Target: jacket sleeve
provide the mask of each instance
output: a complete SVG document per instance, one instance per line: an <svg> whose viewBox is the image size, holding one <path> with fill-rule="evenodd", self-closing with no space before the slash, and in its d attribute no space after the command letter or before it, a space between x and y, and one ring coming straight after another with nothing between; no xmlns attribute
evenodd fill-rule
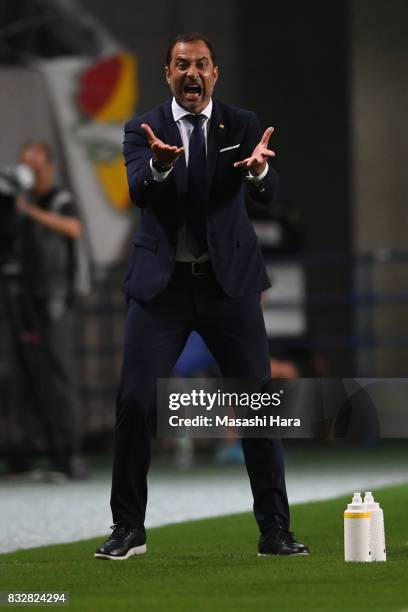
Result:
<svg viewBox="0 0 408 612"><path fill-rule="evenodd" d="M251 197L256 201L263 204L270 204L276 198L279 187L279 178L276 170L272 167L271 162L272 158L268 158L268 164L269 168L267 173L263 180L257 183L246 181L248 191ZM248 121L245 132L245 144L243 148L243 154L242 159L249 157L260 140L263 134L258 118L254 113L250 112Z"/></svg>
<svg viewBox="0 0 408 612"><path fill-rule="evenodd" d="M125 124L123 150L127 174L130 197L135 205L142 208L149 206L153 207L163 201L163 197L173 180L173 171L163 182L154 181L150 166L150 160L152 157L152 153L148 143L146 134L140 126L141 122L139 119L134 119Z"/></svg>

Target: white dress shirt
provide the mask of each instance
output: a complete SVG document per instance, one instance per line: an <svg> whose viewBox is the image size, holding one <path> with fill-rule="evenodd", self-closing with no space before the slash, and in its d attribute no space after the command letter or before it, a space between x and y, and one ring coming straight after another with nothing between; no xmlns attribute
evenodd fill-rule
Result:
<svg viewBox="0 0 408 612"><path fill-rule="evenodd" d="M194 128L192 124L185 116L192 114L178 104L174 97L172 103L172 113L179 130L184 151L186 165L188 168L189 150L189 139ZM210 259L208 252L202 254L199 258L195 258L189 251L187 246L186 225L185 224L179 229L177 246L176 261L185 262L204 262ZM209 103L200 114L206 116L202 123L202 128L204 132L206 150L207 146L208 131L210 126L213 103L211 98ZM172 171L172 168L164 172L160 172L153 167L151 158L150 166L154 180L160 182L164 181ZM268 171L268 163L265 169L260 176L254 176L249 173L246 177L250 182L260 182L266 175Z"/></svg>

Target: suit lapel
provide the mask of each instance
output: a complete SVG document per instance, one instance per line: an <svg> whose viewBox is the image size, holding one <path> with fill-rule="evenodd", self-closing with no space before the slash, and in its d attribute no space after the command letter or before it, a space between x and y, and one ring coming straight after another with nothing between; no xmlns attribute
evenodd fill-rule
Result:
<svg viewBox="0 0 408 612"><path fill-rule="evenodd" d="M225 126L221 109L218 103L214 100L212 113L209 131L207 139L207 167L206 171L207 177L207 199L209 196L210 192L220 148L222 148L225 138L226 127Z"/></svg>
<svg viewBox="0 0 408 612"><path fill-rule="evenodd" d="M167 100L163 106L164 114L163 128L165 135L165 142L171 145L175 145L179 147L183 146L182 143L180 133L177 125L174 120L171 108L171 100ZM184 152L174 165L174 171L178 194L186 193L188 189L187 178L187 171Z"/></svg>

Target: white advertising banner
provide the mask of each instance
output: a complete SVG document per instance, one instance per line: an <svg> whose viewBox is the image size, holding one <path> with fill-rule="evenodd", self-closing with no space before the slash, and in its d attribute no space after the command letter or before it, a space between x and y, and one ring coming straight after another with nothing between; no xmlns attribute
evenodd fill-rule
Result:
<svg viewBox="0 0 408 612"><path fill-rule="evenodd" d="M132 117L138 100L137 67L135 56L125 51L119 51L113 55L90 59L86 58L65 58L41 62L40 68L46 79L57 130L63 150L72 189L75 193L87 234L91 260L98 266L105 266L123 258L123 249L133 225L130 214L131 204L129 198L125 167L122 155L123 127L125 122Z"/></svg>

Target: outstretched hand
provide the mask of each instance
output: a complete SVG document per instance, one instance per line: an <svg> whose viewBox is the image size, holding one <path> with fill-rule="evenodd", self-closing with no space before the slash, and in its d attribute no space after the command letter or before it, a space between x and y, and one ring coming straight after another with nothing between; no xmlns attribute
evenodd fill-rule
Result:
<svg viewBox="0 0 408 612"><path fill-rule="evenodd" d="M268 127L265 131L260 141L253 151L251 156L241 161L234 163L234 168L247 168L255 177L261 174L265 169L268 157L275 157L275 151L268 149L269 139L274 131L274 127Z"/></svg>
<svg viewBox="0 0 408 612"><path fill-rule="evenodd" d="M146 132L149 145L153 153L154 159L165 169L170 169L184 151L184 147L180 147L168 145L158 138L156 136L151 128L148 124L141 124L142 129Z"/></svg>

